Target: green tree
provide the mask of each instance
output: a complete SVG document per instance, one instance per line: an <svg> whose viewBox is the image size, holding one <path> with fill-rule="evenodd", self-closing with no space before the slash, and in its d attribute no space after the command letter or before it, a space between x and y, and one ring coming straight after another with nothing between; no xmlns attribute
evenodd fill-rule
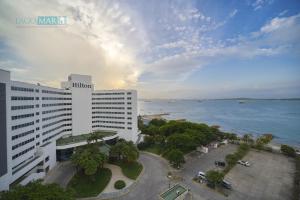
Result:
<svg viewBox="0 0 300 200"><path fill-rule="evenodd" d="M143 129L143 134L149 135L152 136L158 134L159 134L159 127L153 125L149 125L149 126Z"/></svg>
<svg viewBox="0 0 300 200"><path fill-rule="evenodd" d="M224 173L220 172L220 171L211 170L206 173L206 177L209 183L212 184L213 188L214 187L222 182L224 178Z"/></svg>
<svg viewBox="0 0 300 200"><path fill-rule="evenodd" d="M237 156L234 154L228 154L228 156L227 154L225 158L227 163L227 164L231 166L235 165L238 160Z"/></svg>
<svg viewBox="0 0 300 200"><path fill-rule="evenodd" d="M167 139L167 147L171 149L175 148L180 150L184 152L194 149L196 146L194 140L189 135L183 134L176 134L169 136Z"/></svg>
<svg viewBox="0 0 300 200"><path fill-rule="evenodd" d="M99 139L101 142L103 139L103 134L102 136L101 132L96 132L98 131L91 133L87 140L88 143L92 143L93 142L97 143Z"/></svg>
<svg viewBox="0 0 300 200"><path fill-rule="evenodd" d="M162 126L167 123L165 119L152 119L149 123L149 125L158 126L158 127Z"/></svg>
<svg viewBox="0 0 300 200"><path fill-rule="evenodd" d="M103 166L106 160L106 156L102 153L100 152L99 148L95 145L90 145L76 149L75 153L72 156L72 161L83 170L86 175L91 175L95 174L98 168Z"/></svg>
<svg viewBox="0 0 300 200"><path fill-rule="evenodd" d="M128 142L124 140L119 140L110 150L110 154L112 157L116 157L119 161L120 160L128 162L132 162L137 160L139 156L139 153L137 148L133 143L132 141Z"/></svg>
<svg viewBox="0 0 300 200"><path fill-rule="evenodd" d="M281 149L282 153L286 155L291 157L295 157L296 156L296 152L294 148L290 146L286 145L281 145Z"/></svg>
<svg viewBox="0 0 300 200"><path fill-rule="evenodd" d="M47 200L73 200L75 199L74 195L74 191L70 190L65 190L58 185L56 184L43 184L42 185L40 181L29 182L26 186L21 186L19 185L8 191L1 192L0 195L0 199L3 200L42 200L40 199Z"/></svg>
<svg viewBox="0 0 300 200"><path fill-rule="evenodd" d="M176 149L172 149L168 154L168 156L167 156L170 163L171 164L176 167L180 167L181 165L181 164L185 163L184 156L184 155L180 150Z"/></svg>

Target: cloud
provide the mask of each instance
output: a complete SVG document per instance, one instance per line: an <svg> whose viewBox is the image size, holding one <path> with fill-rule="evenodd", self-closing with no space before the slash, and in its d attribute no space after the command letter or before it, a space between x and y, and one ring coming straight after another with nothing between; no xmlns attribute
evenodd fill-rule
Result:
<svg viewBox="0 0 300 200"><path fill-rule="evenodd" d="M255 11L260 9L267 5L268 5L272 4L274 0L256 0L256 1L251 4L251 5Z"/></svg>
<svg viewBox="0 0 300 200"><path fill-rule="evenodd" d="M234 17L238 12L237 8L236 10L235 8L229 15L230 18Z"/></svg>
<svg viewBox="0 0 300 200"><path fill-rule="evenodd" d="M17 60L0 57L0 65L12 71L16 79L37 82L58 86L60 81L64 81L70 73L90 74L98 88L137 88L141 91L146 91L157 90L157 94L161 91L167 91L177 87L177 91L188 89L181 86L193 73L214 62L229 59L250 59L260 56L272 56L299 49L299 15L284 17L286 13L280 15L270 20L255 32L242 35L235 35L230 38L218 37L232 19L242 11L234 9L222 14L223 18L217 20L218 16L202 11L191 3L186 3L182 6L175 3L162 3L159 8L150 2L148 6L127 4L122 1L114 1L96 0L86 1L76 0L71 2L66 0L54 1L22 0L18 2L6 0L0 2L0 46L2 42L16 54ZM42 15L67 16L69 24L63 28L18 28L15 24L16 17L28 16L29 17ZM270 1L260 0L253 4L254 8L259 9ZM155 15L152 14L155 7Z"/></svg>
<svg viewBox="0 0 300 200"><path fill-rule="evenodd" d="M240 59L251 59L260 56L268 57L282 54L291 51L295 50L295 45L300 43L298 34L300 30L299 15L296 15L288 17L276 17L269 21L256 32L243 37L232 38L228 44L226 40L222 41L215 40L209 37L198 37L193 40L181 40L183 39L157 46L160 50L165 49L169 52L173 49L181 49L180 53L171 54L159 58L152 62L145 65L144 66L145 71L152 74L152 80L168 81L163 83L167 88L175 85L188 79L189 75L211 63L219 60ZM174 81L168 86L169 81ZM231 13L237 13L235 11Z"/></svg>
<svg viewBox="0 0 300 200"><path fill-rule="evenodd" d="M280 29L285 29L291 27L297 23L297 20L299 20L300 14L289 17L281 17L283 18L278 17L274 18L268 23L262 27L260 28L261 32L269 33L270 32L278 31Z"/></svg>
<svg viewBox="0 0 300 200"><path fill-rule="evenodd" d="M139 61L136 56L136 47L144 45L144 41L139 36L135 37L131 37L132 32L137 35L139 34L130 16L130 12L123 10L116 4L110 4L104 1L91 1L87 3L80 1L42 2L35 0L18 2L6 1L1 1L0 16L1 29L0 37L4 39L6 45L13 49L19 57L32 66L31 79L39 79L39 77L44 77L46 83L52 80L65 80L70 73L80 73L93 75L94 81L99 88L118 88L131 87L136 85L137 79L140 72L138 66ZM15 26L15 17L32 17L41 15L64 16L68 17L68 25L63 28L33 28L27 27L21 28ZM4 63L2 64L6 66L11 70L15 69ZM54 86L59 86L56 81ZM13 70L18 74L20 71ZM105 9L108 7L112 9Z"/></svg>

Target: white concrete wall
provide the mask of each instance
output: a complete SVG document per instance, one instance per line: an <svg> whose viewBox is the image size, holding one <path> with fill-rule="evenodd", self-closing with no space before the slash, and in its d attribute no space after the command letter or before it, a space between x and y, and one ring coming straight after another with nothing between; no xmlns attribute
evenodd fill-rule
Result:
<svg viewBox="0 0 300 200"><path fill-rule="evenodd" d="M0 179L0 191L9 189L9 187L8 183L10 182L11 176L11 138L9 133L10 133L9 129L10 125L10 119L9 121L10 113L10 104L10 73L9 71L1 70L0 68L0 82L6 84L6 116L7 122L6 133L7 153L6 162L7 160L7 173L1 176Z"/></svg>
<svg viewBox="0 0 300 200"><path fill-rule="evenodd" d="M31 84L10 80L10 72L5 71L0 69L0 82L6 82L7 106L7 151L8 173L0 177L0 191L8 188L9 184L26 174L31 173L40 162L44 161L43 169L52 168L56 165L56 140L65 135L77 135L86 134L96 130L101 130L116 131L120 137L127 140L136 141L138 137L137 120L137 92L134 90L108 90L94 91L91 76L73 74L69 76L68 81L62 83L62 89L53 88L34 84ZM34 108L13 110L12 111L11 106L23 106L30 105ZM32 125L12 130L12 126L22 125L30 122L34 122ZM12 97L29 97L34 99L28 100L12 100ZM21 116L28 114L35 114L32 116L12 120L12 116ZM11 90L11 86L30 89L30 91ZM109 98L105 100L91 100L96 97ZM91 114L96 110L104 113L101 114ZM103 95L91 95L94 93L106 93ZM46 156L49 156L49 161L45 162ZM99 109L92 109L93 106L102 108ZM34 130L28 134L23 135L23 133ZM13 174L18 168L23 169ZM120 112L123 114L113 114L113 112ZM91 118L99 115L102 118ZM18 146L11 150L14 145ZM99 121L94 123L91 122L97 120ZM113 99L117 97L123 99ZM19 138L11 139L16 136ZM91 103L100 103L95 105ZM31 139L33 141L25 142ZM91 127L93 125L98 127ZM16 157L13 156L20 155Z"/></svg>
<svg viewBox="0 0 300 200"><path fill-rule="evenodd" d="M92 130L92 124L91 126L92 117L91 113L92 113L91 109L92 97L91 98L92 92L92 85L91 78L90 76L73 74L69 76L69 86L71 87L72 95L72 135L76 135L87 134L91 132Z"/></svg>

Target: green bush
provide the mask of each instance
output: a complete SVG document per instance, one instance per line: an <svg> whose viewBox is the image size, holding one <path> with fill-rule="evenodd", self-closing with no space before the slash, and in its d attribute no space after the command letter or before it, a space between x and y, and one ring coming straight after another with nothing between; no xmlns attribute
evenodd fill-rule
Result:
<svg viewBox="0 0 300 200"><path fill-rule="evenodd" d="M119 181L116 181L114 185L115 189L119 189L118 190L123 188L126 187L126 183L122 180L117 180Z"/></svg>
<svg viewBox="0 0 300 200"><path fill-rule="evenodd" d="M248 152L250 148L250 146L244 143L240 145L235 153L231 154L228 154L225 159L226 159L227 165L223 171L225 174L229 172L231 168L233 168L238 161L239 160L241 160Z"/></svg>
<svg viewBox="0 0 300 200"><path fill-rule="evenodd" d="M18 185L8 191L4 191L0 192L0 199L3 200L42 200L40 199L47 200L75 200L74 193L74 191L70 189L65 190L58 185L56 184L42 184L41 181L35 181L29 183L25 186Z"/></svg>
<svg viewBox="0 0 300 200"><path fill-rule="evenodd" d="M219 184L223 181L224 177L224 173L219 171L211 170L209 170L206 174L207 179L210 186L211 184L212 188L216 188L214 187Z"/></svg>
<svg viewBox="0 0 300 200"><path fill-rule="evenodd" d="M294 148L290 146L286 145L281 145L281 149L282 153L286 155L291 157L295 157L296 153Z"/></svg>

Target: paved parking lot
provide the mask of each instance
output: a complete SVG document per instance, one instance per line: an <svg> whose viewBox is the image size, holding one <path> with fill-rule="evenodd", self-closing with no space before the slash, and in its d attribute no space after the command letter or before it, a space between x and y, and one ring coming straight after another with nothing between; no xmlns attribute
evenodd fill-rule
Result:
<svg viewBox="0 0 300 200"><path fill-rule="evenodd" d="M232 193L230 194L229 199L240 200L240 199L247 200L257 199L258 200L276 200L291 199L292 189L293 185L294 165L294 161L291 159L279 154L275 154L267 152L259 152L252 150L245 156L244 160L248 160L252 165L248 167L237 165L227 174L226 179L232 183L233 189Z"/></svg>
<svg viewBox="0 0 300 200"><path fill-rule="evenodd" d="M209 153L206 154L197 152L193 152L189 154L185 157L186 162L184 166L183 165L182 173L186 175L185 176L193 177L199 172L197 171L201 171L205 172L209 170L216 169L214 162L217 161L225 161L225 156L228 154L235 152L238 146L231 144L227 144L229 145L219 147L219 148L215 149L211 149L210 148Z"/></svg>
<svg viewBox="0 0 300 200"><path fill-rule="evenodd" d="M183 167L183 169L177 174L183 178L182 183L188 187L191 191L193 199L202 200L221 200L226 199L225 196L209 188L204 184L198 183L192 180L195 175L200 171L206 172L209 170L216 169L214 162L218 160L219 161L224 161L226 155L235 152L238 146L236 145L228 144L228 145L220 147L216 149L210 149L208 153L206 154L195 152L191 153L186 156L186 162Z"/></svg>

